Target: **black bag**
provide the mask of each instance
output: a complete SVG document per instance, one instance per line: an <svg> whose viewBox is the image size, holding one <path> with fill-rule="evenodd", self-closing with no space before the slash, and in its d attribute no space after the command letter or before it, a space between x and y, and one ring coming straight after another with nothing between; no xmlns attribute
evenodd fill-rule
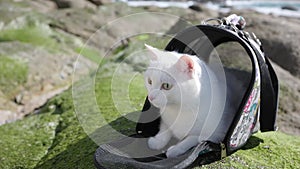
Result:
<svg viewBox="0 0 300 169"><path fill-rule="evenodd" d="M227 156L244 146L250 137L257 129L255 129L259 121L261 132L277 130L275 123L278 103L278 94L279 86L277 77L268 59L264 54L260 42L253 33L251 36L247 32L243 31L239 25L234 25L226 20L217 20L221 23L217 25L212 25L204 24L188 28L179 33L170 41L165 50L170 51L176 51L183 53L196 54L190 49L189 45L198 39L197 48L206 48L200 55L207 56L213 49L205 45L209 42L214 47L226 42L238 42L245 50L252 63L252 72L248 87L244 94L238 109L224 140L219 143L213 143L209 141L202 142L179 157L171 158L166 158L164 153L154 151L149 149L147 145L147 138L155 135L159 130L159 125L160 121L158 109L151 105L147 98L140 116L140 121L136 127L136 134L107 144L100 145L95 154L95 164L97 168L105 169L120 168L143 168L147 169L162 168L186 168L206 164L218 160ZM133 155L132 153L151 154L146 157L138 158L138 154ZM150 122L142 123L145 119L150 119L148 118L156 119Z"/></svg>

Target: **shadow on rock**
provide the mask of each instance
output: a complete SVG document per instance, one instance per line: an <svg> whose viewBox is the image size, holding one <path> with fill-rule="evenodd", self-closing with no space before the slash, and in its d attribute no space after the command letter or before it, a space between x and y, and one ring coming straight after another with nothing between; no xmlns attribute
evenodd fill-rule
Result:
<svg viewBox="0 0 300 169"><path fill-rule="evenodd" d="M257 147L260 143L264 143L264 141L262 139L255 136L251 136L247 142L247 144L241 149L246 150L251 149Z"/></svg>
<svg viewBox="0 0 300 169"><path fill-rule="evenodd" d="M130 135L135 133L135 122L131 121L128 117L137 114L137 112L133 112L125 116L120 117L108 124L98 129L93 133L89 136L86 136L75 143L69 145L65 148L62 146L60 149L66 149L60 153L49 159L44 159L52 155L51 151L36 167L36 169L44 168L42 169L49 168L94 168L94 154L98 146L95 142L102 143L109 142L113 140L118 139L118 135L116 133L123 135ZM111 129L114 129L113 133Z"/></svg>
<svg viewBox="0 0 300 169"><path fill-rule="evenodd" d="M130 135L135 134L135 127L136 123L130 120L132 116L139 115L139 112L132 112L115 120L108 124L98 129L93 133L89 136L86 136L82 139L73 144L69 145L65 150L48 160L46 160L34 168L54 168L52 167L59 168L94 168L94 154L97 148L98 148L98 144L114 141L119 139L118 136L123 135L129 136ZM246 145L242 149L244 150L251 149L257 146L261 143L263 143L263 140L255 136L251 136ZM114 128L114 131L110 130Z"/></svg>

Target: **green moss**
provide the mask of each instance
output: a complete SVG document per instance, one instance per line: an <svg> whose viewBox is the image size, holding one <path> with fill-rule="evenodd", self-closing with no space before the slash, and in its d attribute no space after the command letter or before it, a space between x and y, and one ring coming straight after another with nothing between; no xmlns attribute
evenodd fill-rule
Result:
<svg viewBox="0 0 300 169"><path fill-rule="evenodd" d="M34 12L29 12L29 13L14 19L3 28L0 33L0 42L19 41L19 42L31 44L35 46L42 47L52 52L62 51L67 52L67 49L73 48L81 44L81 42L78 37L75 37L64 32L57 31L53 29L48 25L52 22L50 18L42 14Z"/></svg>
<svg viewBox="0 0 300 169"><path fill-rule="evenodd" d="M54 167L57 168L93 168L93 154L97 146L85 133L78 122L74 112L71 110L64 112L61 116L61 122L59 126L56 131L56 136L53 142L53 146L49 149L48 153L39 163L35 168L40 168L44 169L49 168L49 169Z"/></svg>
<svg viewBox="0 0 300 169"><path fill-rule="evenodd" d="M51 100L42 110L42 112L49 112L49 108L51 105L55 105L55 110L53 114L61 114L61 122L56 131L56 136L53 142L53 146L49 149L48 153L40 162L36 168L53 168L53 166L60 168L93 168L93 155L97 147L97 146L86 134L78 121L73 109L72 105L71 92L69 91L62 95ZM125 119L120 119L116 121L121 115L119 111L114 106L114 102L111 95L112 77L100 78L99 76L96 86L96 94L101 113L112 127L121 132L128 134L132 132L136 124ZM128 84L127 81L132 76L128 74L121 77L115 77L115 83L120 84L116 90L119 91L123 89L129 84L130 98L136 109L141 109L145 96L144 90L140 90L143 88L142 77L141 75L135 76ZM122 99L126 99L125 95L119 94ZM126 108L131 108L127 104ZM100 131L104 134L105 130ZM107 136L105 133L104 138Z"/></svg>
<svg viewBox="0 0 300 169"><path fill-rule="evenodd" d="M50 100L41 110L41 114L49 114L56 115L60 116L60 122L55 131L56 134L51 147L49 147L48 152L39 162L35 167L36 168L49 169L54 167L57 168L93 168L93 154L97 146L85 133L77 119L76 115L74 111L71 90L68 90L61 95Z"/></svg>
<svg viewBox="0 0 300 169"><path fill-rule="evenodd" d="M1 148L0 151L0 168L4 169L19 168L33 168L41 159L44 155L48 153L48 149L52 144L53 140L55 136L55 129L58 124L59 116L55 115L47 114L38 115L29 117L23 120L1 126L0 131L1 138L0 143Z"/></svg>
<svg viewBox="0 0 300 169"><path fill-rule="evenodd" d="M150 38L149 34L140 34L142 35L137 35L137 37L136 38L141 41L145 41L149 39Z"/></svg>
<svg viewBox="0 0 300 169"><path fill-rule="evenodd" d="M100 61L102 57L100 55L99 51L98 51L95 49L89 47L83 46L85 47L77 47L75 50L77 53L83 56L96 63L100 63Z"/></svg>
<svg viewBox="0 0 300 169"><path fill-rule="evenodd" d="M241 151L235 154L245 161L246 165L257 168L269 167L272 166L272 168L295 168L300 165L300 148L299 150L300 139L296 137L289 136L281 133L267 133L258 137L264 138L264 142L255 148L248 151Z"/></svg>
<svg viewBox="0 0 300 169"><path fill-rule="evenodd" d="M96 93L97 98L99 106L101 112L108 121L110 121L116 118L121 114L125 115L130 112L141 110L144 100L146 96L146 91L143 85L143 79L141 75L133 77L129 74L125 74L122 76L115 76L114 78L110 77L102 78L97 86Z"/></svg>
<svg viewBox="0 0 300 169"><path fill-rule="evenodd" d="M141 110L143 106L144 102L145 99L147 95L146 88L144 86L144 78L142 74L136 74L131 80L131 82L129 88L129 96L131 103L132 101L132 106L137 110Z"/></svg>
<svg viewBox="0 0 300 169"><path fill-rule="evenodd" d="M28 69L27 64L19 60L13 59L9 57L5 56L0 56L0 89L8 98L12 98L18 91L18 87L22 85L26 82L28 73Z"/></svg>
<svg viewBox="0 0 300 169"><path fill-rule="evenodd" d="M16 29L12 29L2 30L0 33L0 42L11 41L16 41L16 40L21 42L28 43L39 46L43 46L55 48L57 41L52 37L52 33L50 29L45 26L27 26L22 28Z"/></svg>
<svg viewBox="0 0 300 169"><path fill-rule="evenodd" d="M220 168L224 169L237 168L281 168L292 169L297 168L300 164L300 138L297 136L293 136L278 132L268 132L266 133L258 133L251 137L247 144L243 149L238 151L230 156L220 161L201 167L202 168Z"/></svg>

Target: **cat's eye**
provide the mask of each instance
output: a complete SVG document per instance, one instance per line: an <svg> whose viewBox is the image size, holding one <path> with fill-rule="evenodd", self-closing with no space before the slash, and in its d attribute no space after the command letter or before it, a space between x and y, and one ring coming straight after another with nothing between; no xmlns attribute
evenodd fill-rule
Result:
<svg viewBox="0 0 300 169"><path fill-rule="evenodd" d="M163 83L161 87L162 89L166 90L170 90L172 87L172 85L168 83Z"/></svg>
<svg viewBox="0 0 300 169"><path fill-rule="evenodd" d="M149 77L148 82L148 84L152 85L152 81Z"/></svg>

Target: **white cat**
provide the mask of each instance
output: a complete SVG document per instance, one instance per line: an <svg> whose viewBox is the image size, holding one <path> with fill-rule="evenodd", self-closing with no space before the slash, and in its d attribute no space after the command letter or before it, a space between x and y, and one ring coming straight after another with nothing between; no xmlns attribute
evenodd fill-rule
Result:
<svg viewBox="0 0 300 169"><path fill-rule="evenodd" d="M161 120L159 132L154 137L150 137L148 141L148 146L152 149L160 150L166 146L172 137L178 138L179 142L175 145L168 148L166 153L167 157L175 157L184 153L192 147L205 140L209 140L218 143L223 140L233 117L229 109L225 110L226 94L226 84L220 82L216 76L206 64L197 57L185 54L181 54L173 52L162 51L147 45L145 45L151 54L150 64L145 73L145 83L148 93L148 99L152 105L160 109Z"/></svg>

